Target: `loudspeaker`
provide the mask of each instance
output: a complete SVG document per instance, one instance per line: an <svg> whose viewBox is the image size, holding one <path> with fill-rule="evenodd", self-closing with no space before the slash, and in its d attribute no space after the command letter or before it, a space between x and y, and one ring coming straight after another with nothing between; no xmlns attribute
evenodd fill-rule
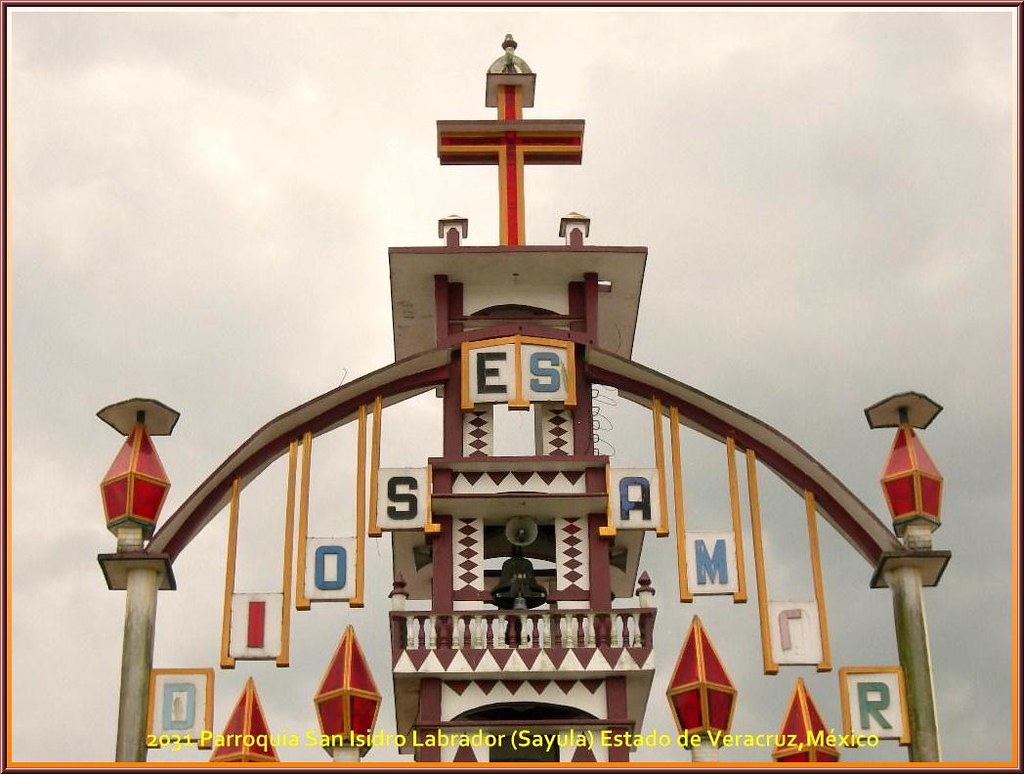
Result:
<svg viewBox="0 0 1024 774"><path fill-rule="evenodd" d="M505 528L505 535L511 545L522 547L529 545L535 541L538 535L538 528L536 523L532 517L526 516L518 516L509 520Z"/></svg>

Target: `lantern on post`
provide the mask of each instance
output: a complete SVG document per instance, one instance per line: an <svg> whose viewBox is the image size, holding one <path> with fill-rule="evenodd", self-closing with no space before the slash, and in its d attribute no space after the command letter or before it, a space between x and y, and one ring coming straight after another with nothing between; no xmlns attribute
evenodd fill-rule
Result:
<svg viewBox="0 0 1024 774"><path fill-rule="evenodd" d="M802 762L835 762L839 760L838 749L825 743L830 731L823 721L814 703L807 692L803 679L798 677L786 715L776 739L783 744L777 744L772 754L773 759L779 763Z"/></svg>
<svg viewBox="0 0 1024 774"><path fill-rule="evenodd" d="M870 427L875 428L896 427L896 435L881 478L881 484L891 516L895 533L911 549L931 549L931 533L941 525L941 502L943 478L914 430L926 428L943 408L926 396L914 391L892 396L864 410Z"/></svg>
<svg viewBox="0 0 1024 774"><path fill-rule="evenodd" d="M348 625L345 630L314 698L314 702L323 736L328 737L325 749L335 762L354 762L367 752L381 701L381 696L352 626Z"/></svg>
<svg viewBox="0 0 1024 774"><path fill-rule="evenodd" d="M100 484L101 495L108 529L117 536L119 553L141 549L143 540L149 538L152 534L171 483L151 439L151 435L170 435L180 414L156 400L136 398L107 406L96 415L127 438Z"/></svg>
<svg viewBox="0 0 1024 774"><path fill-rule="evenodd" d="M710 732L728 733L735 707L737 692L705 630L699 616L694 616L666 693L679 733L690 741L689 747L694 761L712 761L717 759L717 750L711 741Z"/></svg>

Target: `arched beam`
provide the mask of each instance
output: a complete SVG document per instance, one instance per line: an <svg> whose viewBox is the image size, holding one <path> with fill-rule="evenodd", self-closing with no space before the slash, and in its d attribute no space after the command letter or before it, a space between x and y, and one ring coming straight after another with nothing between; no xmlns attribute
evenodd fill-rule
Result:
<svg viewBox="0 0 1024 774"><path fill-rule="evenodd" d="M885 524L822 465L791 440L759 420L704 393L632 361L589 346L586 350L586 372L594 381L616 388L628 399L649 407L650 397L658 397L665 409L676 406L686 426L720 441L730 435L740 449L749 449L796 492L811 490L824 517L873 566L884 551L900 551L903 547ZM310 431L316 437L354 420L359 406L370 402L378 395L383 396L385 405L392 405L430 389L446 380L453 352L448 347L418 353L322 395L279 416L255 432L196 489L154 535L146 550L153 554L168 554L173 560L228 502L232 480L239 477L243 488L286 451L290 442ZM474 332L473 338L491 338L495 330Z"/></svg>
<svg viewBox="0 0 1024 774"><path fill-rule="evenodd" d="M665 410L676 405L685 425L709 437L722 441L727 436L733 437L739 449L752 449L758 458L801 496L805 490L813 491L819 512L873 567L884 551L902 551L903 547L886 524L882 521L822 465L794 442L763 422L700 391L632 361L595 348L589 348L586 357L586 373L595 381L615 388L629 400L649 407L651 397L659 397Z"/></svg>
<svg viewBox="0 0 1024 774"><path fill-rule="evenodd" d="M243 488L272 463L287 452L289 443L309 432L316 436L330 431L354 419L360 405L372 402L377 395L383 396L385 406L397 403L424 392L447 379L451 358L450 349L438 349L423 352L392 364L330 391L275 418L258 430L226 459L182 504L156 532L145 550L150 553L169 555L172 561L227 503L233 481L239 477Z"/></svg>

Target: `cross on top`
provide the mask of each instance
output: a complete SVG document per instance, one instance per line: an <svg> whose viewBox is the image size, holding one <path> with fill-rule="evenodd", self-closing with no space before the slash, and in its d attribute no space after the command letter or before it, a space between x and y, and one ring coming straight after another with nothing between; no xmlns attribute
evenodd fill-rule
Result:
<svg viewBox="0 0 1024 774"><path fill-rule="evenodd" d="M516 43L509 33L503 43L504 54L488 68L485 106L497 108L497 120L437 121L438 153L441 164L498 165L500 244L512 246L525 244L525 210L523 173L525 164L581 164L584 120L539 119L523 120L522 109L533 105L536 76L523 59L515 55Z"/></svg>

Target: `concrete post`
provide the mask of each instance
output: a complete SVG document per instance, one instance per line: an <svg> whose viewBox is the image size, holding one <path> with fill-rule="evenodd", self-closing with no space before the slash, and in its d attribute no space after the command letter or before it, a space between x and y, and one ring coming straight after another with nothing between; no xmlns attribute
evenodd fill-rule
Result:
<svg viewBox="0 0 1024 774"><path fill-rule="evenodd" d="M718 749L712 742L707 734L699 734L700 744L690 747L692 762L696 763L701 762L716 762L719 760Z"/></svg>
<svg viewBox="0 0 1024 774"><path fill-rule="evenodd" d="M115 760L119 762L145 762L148 749L145 744L146 722L150 673L152 669L159 574L154 568L138 567L127 570L126 607L124 628L118 724Z"/></svg>
<svg viewBox="0 0 1024 774"><path fill-rule="evenodd" d="M347 745L332 747L331 754L332 761L336 763L359 763L361 759L359 748Z"/></svg>
<svg viewBox="0 0 1024 774"><path fill-rule="evenodd" d="M887 570L885 574L886 581L892 592L896 634L899 658L905 676L911 739L909 750L909 760L915 762L939 762L941 758L927 628L922 589L921 571L918 567L903 565Z"/></svg>

